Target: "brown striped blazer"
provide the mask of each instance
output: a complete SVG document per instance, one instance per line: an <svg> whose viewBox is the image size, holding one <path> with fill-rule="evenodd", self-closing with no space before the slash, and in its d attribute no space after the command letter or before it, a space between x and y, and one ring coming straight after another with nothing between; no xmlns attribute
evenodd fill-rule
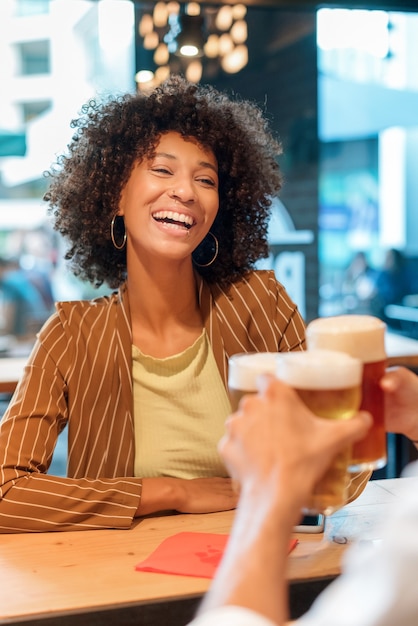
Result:
<svg viewBox="0 0 418 626"><path fill-rule="evenodd" d="M134 452L131 334L128 292L125 285L118 292L90 301L57 302L55 312L41 330L15 393L0 425L0 532L26 532L130 527L140 501L141 479L133 477ZM256 271L226 289L207 284L196 274L199 302L203 319L221 375L226 386L228 356L243 351L283 351L304 349L304 323L296 307L271 271ZM47 474L58 435L68 424L68 460L67 477L56 477Z"/></svg>

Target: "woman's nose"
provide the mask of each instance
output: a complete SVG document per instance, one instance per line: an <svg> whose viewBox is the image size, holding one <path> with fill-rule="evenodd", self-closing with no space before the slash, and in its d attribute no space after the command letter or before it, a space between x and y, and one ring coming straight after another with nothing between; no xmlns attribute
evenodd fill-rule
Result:
<svg viewBox="0 0 418 626"><path fill-rule="evenodd" d="M196 197L194 186L192 181L184 180L178 181L174 185L170 193L170 197L183 203L195 201Z"/></svg>

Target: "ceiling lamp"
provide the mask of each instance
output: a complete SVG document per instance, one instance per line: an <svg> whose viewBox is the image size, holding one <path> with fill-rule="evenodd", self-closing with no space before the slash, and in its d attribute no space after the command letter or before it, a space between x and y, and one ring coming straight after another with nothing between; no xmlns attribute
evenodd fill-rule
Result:
<svg viewBox="0 0 418 626"><path fill-rule="evenodd" d="M178 33L174 39L176 46L175 54L179 56L190 57L201 57L204 53L205 36L204 31L204 17L201 15L196 15L182 14L178 16Z"/></svg>
<svg viewBox="0 0 418 626"><path fill-rule="evenodd" d="M214 78L218 72L236 73L242 70L248 62L246 8L244 4L213 6L207 5L203 6L196 2L182 3L170 1L165 3L160 1L155 3L136 3L136 28L137 48L136 55L137 73L135 78L139 89L146 90L153 88L172 73L184 73L191 82L198 82L203 78ZM144 74L142 70L151 70L153 74ZM152 57L152 68L150 68L150 53Z"/></svg>

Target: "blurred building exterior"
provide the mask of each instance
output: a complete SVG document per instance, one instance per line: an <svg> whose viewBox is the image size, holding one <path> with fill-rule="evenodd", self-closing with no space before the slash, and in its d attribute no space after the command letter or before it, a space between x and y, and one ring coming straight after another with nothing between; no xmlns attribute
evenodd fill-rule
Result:
<svg viewBox="0 0 418 626"><path fill-rule="evenodd" d="M68 299L90 294L88 286L80 284L67 273L62 263L62 244L53 234L42 197L48 183L44 175L58 155L63 153L71 136L70 120L77 115L82 103L97 94L125 92L135 90L134 69L133 5L129 0L113 2L94 2L83 0L3 0L0 4L0 55L1 61L0 132L0 257L8 259L20 258L22 271L40 270L49 273L55 299Z"/></svg>

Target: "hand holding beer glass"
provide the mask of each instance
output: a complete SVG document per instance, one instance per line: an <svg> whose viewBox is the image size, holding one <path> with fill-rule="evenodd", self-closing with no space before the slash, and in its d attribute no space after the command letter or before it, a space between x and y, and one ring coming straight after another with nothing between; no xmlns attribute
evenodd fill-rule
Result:
<svg viewBox="0 0 418 626"><path fill-rule="evenodd" d="M361 400L362 362L342 352L323 350L313 350L311 351L280 353L276 360L276 377L295 389L301 399L314 414L324 419L343 420L351 418L359 409ZM308 515L321 513L328 515L343 507L347 500L349 479L348 466L351 455L351 445L338 454L329 468L316 485L310 501L303 512ZM280 420L280 411L276 417Z"/></svg>
<svg viewBox="0 0 418 626"><path fill-rule="evenodd" d="M350 464L350 471L374 470L382 467L387 463L386 436L384 421L384 399L383 392L380 387L380 380L386 369L385 334L386 324L378 318L366 315L341 315L339 316L319 318L309 323L306 330L306 336L308 351L312 349L321 349L342 351L363 362L362 398L360 409L371 412L373 419L373 424L367 436L362 440L353 444L352 457Z"/></svg>

